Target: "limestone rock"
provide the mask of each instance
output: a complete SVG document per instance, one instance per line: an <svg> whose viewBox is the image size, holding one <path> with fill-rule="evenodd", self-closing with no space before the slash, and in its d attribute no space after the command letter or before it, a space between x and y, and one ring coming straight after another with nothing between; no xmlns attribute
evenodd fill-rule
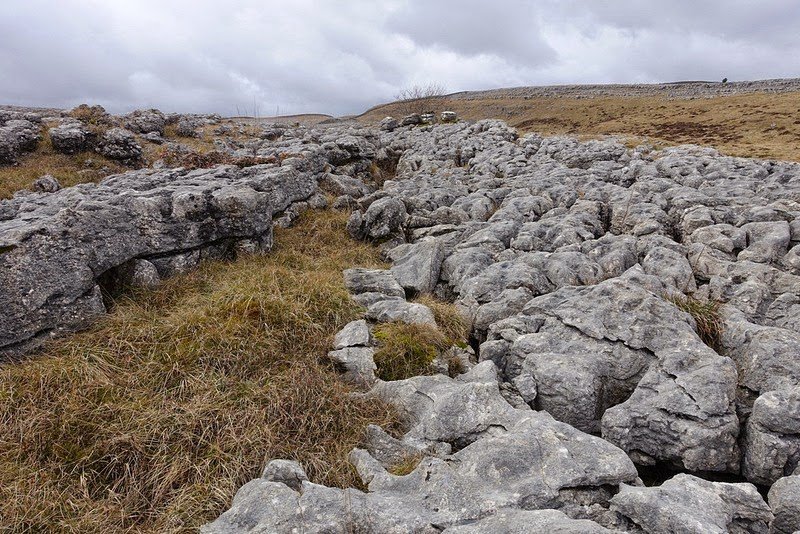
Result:
<svg viewBox="0 0 800 534"><path fill-rule="evenodd" d="M775 517L770 527L770 534L792 534L800 529L800 474L786 477L777 480L770 489L768 497L769 504Z"/></svg>
<svg viewBox="0 0 800 534"><path fill-rule="evenodd" d="M142 149L136 141L135 137L130 131L120 128L110 128L102 137L97 147L97 151L104 156L110 159L119 160L125 162L132 162L138 160L142 155Z"/></svg>
<svg viewBox="0 0 800 534"><path fill-rule="evenodd" d="M620 492L611 499L611 509L628 519L647 533L678 532L697 534L726 534L732 532L767 534L769 524L773 517L768 506L753 485L709 482L691 475L679 474L657 487L632 487L623 485Z"/></svg>

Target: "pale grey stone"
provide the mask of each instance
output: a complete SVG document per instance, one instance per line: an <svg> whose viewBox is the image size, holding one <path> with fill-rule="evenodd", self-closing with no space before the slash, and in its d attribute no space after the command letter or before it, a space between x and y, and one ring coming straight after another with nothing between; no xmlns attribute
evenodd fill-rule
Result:
<svg viewBox="0 0 800 534"><path fill-rule="evenodd" d="M690 534L719 534L738 533L767 534L769 524L773 517L768 506L753 485L744 483L737 484L710 482L691 475L679 474L657 487L632 487L623 485L620 492L611 499L611 509L630 520L647 533L656 534L670 532L678 532Z"/></svg>
<svg viewBox="0 0 800 534"><path fill-rule="evenodd" d="M357 320L349 323L338 332L334 338L334 349L341 349L349 347L370 346L372 338L369 327L365 320Z"/></svg>

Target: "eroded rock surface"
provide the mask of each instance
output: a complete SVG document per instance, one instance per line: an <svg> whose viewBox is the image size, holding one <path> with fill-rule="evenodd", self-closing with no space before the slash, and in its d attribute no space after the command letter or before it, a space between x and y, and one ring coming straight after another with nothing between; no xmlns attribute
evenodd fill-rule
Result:
<svg viewBox="0 0 800 534"><path fill-rule="evenodd" d="M795 255L800 238L800 165L725 157L710 149L688 146L656 151L644 146L631 150L612 140L581 142L567 138L520 137L496 120L429 127L410 119L383 127L375 159L379 167L396 169L380 190L336 204L357 207L347 227L353 236L382 244L393 267L387 271L348 271L346 282L355 299L368 307L367 323L402 317L382 310L406 310L413 295L431 293L454 302L471 317L478 364L456 379L442 375L391 382L376 381L368 393L394 405L406 423L406 433L397 439L373 427L364 447L350 455L369 489L368 493L327 489L339 498L359 503L353 519L340 519L335 528L419 532L526 531L534 524L565 532L768 532L774 513L751 484L711 482L700 477L714 471L768 486L797 468L796 394L800 315L800 282ZM233 508L208 529L224 532L279 489L271 488L262 497L238 496ZM676 476L657 487L642 487L633 463L696 473ZM307 485L274 518L329 509L311 502L321 489ZM422 458L415 471L403 477L390 474L392 463L410 455ZM778 487L774 495L784 517L792 519L791 490ZM719 302L719 315L703 316L697 306ZM352 325L336 339L352 338L357 331ZM399 503L386 512L372 502Z"/></svg>
<svg viewBox="0 0 800 534"><path fill-rule="evenodd" d="M790 525L793 514L791 479L800 459L797 393L800 377L800 164L724 157L713 150L689 145L656 151L646 145L631 149L612 139L582 142L566 137L520 136L501 121L421 126L418 115L376 129L342 124L317 128L264 125L256 138L219 138L214 145L227 156L275 162L244 168L142 170L51 193L22 193L0 205L0 305L3 309L0 345L7 354L19 354L53 333L80 328L104 311L101 290L123 285L154 285L167 276L193 268L202 258L270 248L272 224L290 225L304 209L327 205L322 191L337 196L334 208L353 210L346 230L353 236L380 245L392 266L385 270L350 269L345 274L345 284L366 312L338 335L329 357L353 384L395 406L407 422L402 437L371 426L363 446L350 455L369 490L325 488L307 480L300 466L278 463L240 490L231 509L205 529L210 532L266 531L461 532L525 529L528 524L565 532L766 532L774 515ZM423 293L454 302L472 321L471 349L462 353L463 376L437 375L386 383L375 378L373 326L378 322L397 321L437 325L430 308L412 300ZM135 134L111 128L96 148L119 160L139 159ZM182 118L143 112L127 118L128 127L143 133L162 132L161 120L178 123ZM637 478L636 464L688 472L646 489ZM718 483L701 479L709 473L776 488L772 512L750 483ZM393 464L411 457L420 462L410 474L391 475ZM65 152L73 141L65 128ZM773 532L791 528L775 522Z"/></svg>

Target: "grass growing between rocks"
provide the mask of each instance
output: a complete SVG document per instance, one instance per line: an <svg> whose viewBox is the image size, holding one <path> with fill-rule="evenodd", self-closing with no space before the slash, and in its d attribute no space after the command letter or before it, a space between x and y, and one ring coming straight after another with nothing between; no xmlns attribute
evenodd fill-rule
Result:
<svg viewBox="0 0 800 534"><path fill-rule="evenodd" d="M454 345L466 348L466 341L469 334L469 323L453 304L440 301L430 296L422 296L415 301L429 307L432 311L438 327L429 325L394 322L376 325L374 335L379 342L379 346L375 353L374 358L377 368L377 375L381 380L389 381L407 379L415 376L432 374L433 370L431 366L435 359ZM454 372L459 370L448 362Z"/></svg>
<svg viewBox="0 0 800 534"><path fill-rule="evenodd" d="M18 164L10 166L0 166L0 199L12 198L13 193L22 189L29 189L34 181L44 175L49 174L55 177L63 187L73 186L81 183L96 182L107 176L127 170L126 168L94 152L84 152L72 155L60 154L53 149L45 130L42 140L35 151L21 154L18 159Z"/></svg>
<svg viewBox="0 0 800 534"><path fill-rule="evenodd" d="M226 509L237 488L258 475L268 458L299 459L313 481L341 487L357 483L345 455L359 441L368 422L392 429L396 418L386 405L352 397L335 372L319 360L330 347L332 335L343 325L361 314L343 286L342 269L353 266L380 267L378 250L345 237L346 214L325 211L305 215L294 229L276 231L276 248L270 255L246 257L234 263L209 263L190 274L170 279L157 289L121 299L108 317L89 331L52 343L38 359L0 367L0 531L21 532L191 532Z"/></svg>
<svg viewBox="0 0 800 534"><path fill-rule="evenodd" d="M374 336L379 342L379 346L374 355L374 360L377 367L377 376L384 381L402 380L416 376L431 374L431 365L437 356L452 345L446 336L437 328L429 325L415 324L408 324L400 322L378 324L374 330Z"/></svg>
<svg viewBox="0 0 800 534"><path fill-rule="evenodd" d="M696 323L698 335L705 344L717 351L721 349L722 321L719 314L719 310L721 303L714 301L705 301L694 298L690 296L664 296L665 300L669 301L681 310L692 316Z"/></svg>

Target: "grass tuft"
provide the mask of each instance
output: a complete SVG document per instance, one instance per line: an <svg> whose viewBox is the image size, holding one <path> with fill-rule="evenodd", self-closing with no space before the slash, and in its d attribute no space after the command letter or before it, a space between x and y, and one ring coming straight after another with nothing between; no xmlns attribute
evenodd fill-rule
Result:
<svg viewBox="0 0 800 534"><path fill-rule="evenodd" d="M458 309L455 305L438 299L430 295L423 295L415 299L415 302L422 304L430 308L433 313L435 320L441 331L453 344L466 346L465 342L468 338L471 330L471 326L468 320Z"/></svg>
<svg viewBox="0 0 800 534"><path fill-rule="evenodd" d="M415 470L424 457L424 454L408 454L403 456L403 458L388 468L387 471L391 474L397 476L406 476Z"/></svg>
<svg viewBox="0 0 800 534"><path fill-rule="evenodd" d="M168 280L155 291L141 291L119 300L113 312L91 330L51 343L37 359L0 366L0 531L19 532L61 531L94 532L189 532L223 512L240 485L257 476L268 458L287 458L301 461L313 481L335 486L351 486L358 481L345 456L360 440L367 423L394 429L396 417L385 404L353 396L334 371L321 361L336 330L361 314L343 286L341 271L353 265L381 267L377 249L348 239L344 230L347 214L319 212L305 215L294 229L276 231L277 248L269 255L244 257L233 263L208 263L191 273Z"/></svg>
<svg viewBox="0 0 800 534"><path fill-rule="evenodd" d="M436 357L451 346L448 339L440 330L433 326L417 324L408 324L400 322L392 322L378 325L374 330L374 336L381 343L374 356L378 377L385 381L401 380L421 375L432 374L431 365Z"/></svg>
<svg viewBox="0 0 800 534"><path fill-rule="evenodd" d="M694 298L690 296L671 296L665 295L664 299L670 302L683 311L692 316L696 323L698 335L704 343L716 351L719 351L721 347L722 321L719 314L719 310L721 303L714 301L705 301Z"/></svg>

